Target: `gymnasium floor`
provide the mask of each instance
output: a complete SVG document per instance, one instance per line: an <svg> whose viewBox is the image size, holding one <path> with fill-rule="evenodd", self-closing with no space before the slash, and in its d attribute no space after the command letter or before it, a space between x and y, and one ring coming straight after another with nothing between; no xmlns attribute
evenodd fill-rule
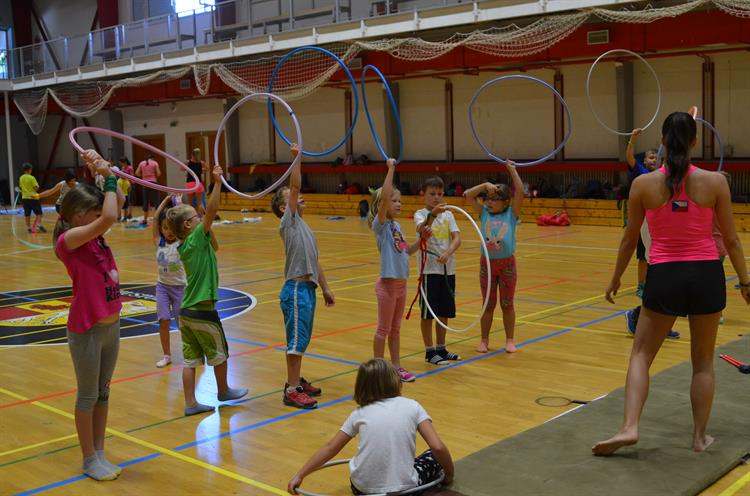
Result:
<svg viewBox="0 0 750 496"><path fill-rule="evenodd" d="M379 266L375 242L364 221L354 218L331 222L315 215L307 219L318 237L323 265L338 302L328 309L319 300L313 341L303 364L304 376L324 389L318 410L302 411L281 405L281 391L285 380L283 319L276 299L283 281L283 247L277 231L278 221L272 214L264 214L260 224L217 225L215 231L221 247L218 253L224 315L236 314L225 322L232 357L229 362L230 384L250 388L250 398L206 416L182 417L183 401L179 365L157 370L154 365L160 354L157 333L123 340L111 394L108 448L109 459L125 468L116 482L97 483L80 476L80 458L72 417L75 383L67 346L59 344L60 315L54 315L66 293L49 289L70 286L65 269L49 249L31 249L14 238L10 224L16 221L20 239L48 245L50 235L26 235L21 217L0 216L0 363L0 494L34 493L103 495L192 494L284 494L287 481L312 452L333 435L355 405L351 400L357 364L369 358L376 319L374 288ZM539 424L572 407L540 407L534 399L554 395L590 400L622 386L632 340L625 331L623 311L638 304L634 294L635 264L631 264L615 306L604 301L603 292L613 267L621 229L602 227L541 228L524 222L518 230L517 353L512 356L496 350L505 341L498 309L492 339L493 354L475 354L478 329L448 335L450 349L465 359L450 368L425 364L417 314L401 328L403 365L418 376L416 383L404 385L404 394L421 402L456 459ZM149 229L126 229L118 223L106 238L114 250L123 285L129 284L133 301L122 331L154 332L152 302L142 296L155 281L155 264ZM474 319L481 307L478 279L478 239L468 223L460 221L465 242L458 253L457 298L460 328ZM729 281L729 303L717 342L724 344L743 332L747 311ZM653 367L654 373L689 359L689 336L684 319L675 325L683 338L666 342ZM318 493L349 495L345 467L311 475L302 487ZM750 495L750 469L741 465L703 493L707 495ZM216 404L213 373L201 376L197 397L205 403ZM16 340L47 341L45 346L2 346ZM172 333L172 351L180 364L179 335ZM355 453L356 440L341 455L347 457ZM750 235L742 234L743 244L750 251ZM241 215L228 211L222 218L237 219ZM412 220L401 218L408 234ZM570 446L570 450L590 450L587 446ZM416 277L412 264L411 297ZM49 231L54 215L46 214Z"/></svg>

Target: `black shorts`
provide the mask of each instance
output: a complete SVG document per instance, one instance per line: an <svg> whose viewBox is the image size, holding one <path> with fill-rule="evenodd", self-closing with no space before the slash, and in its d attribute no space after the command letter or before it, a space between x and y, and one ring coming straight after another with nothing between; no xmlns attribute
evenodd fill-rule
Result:
<svg viewBox="0 0 750 496"><path fill-rule="evenodd" d="M35 215L39 216L42 215L42 208L40 200L36 199L23 199L22 202L25 217L30 217L32 210Z"/></svg>
<svg viewBox="0 0 750 496"><path fill-rule="evenodd" d="M56 203L55 205L55 209L58 214L60 213L61 208L61 204Z"/></svg>
<svg viewBox="0 0 750 496"><path fill-rule="evenodd" d="M721 263L718 259L706 261L669 262L649 265L643 297L643 306L657 313L668 315L680 316L717 313L723 310L726 305L726 283L724 271Z"/></svg>
<svg viewBox="0 0 750 496"><path fill-rule="evenodd" d="M455 275L433 274L424 274L424 276L422 284L430 306L435 315L439 317L450 318L455 318L456 313L455 300ZM433 319L433 315L429 311L420 295L421 320L428 320Z"/></svg>
<svg viewBox="0 0 750 496"><path fill-rule="evenodd" d="M646 249L641 237L639 234L638 244L637 242L636 256L637 260L642 261L647 261L646 254Z"/></svg>
<svg viewBox="0 0 750 496"><path fill-rule="evenodd" d="M143 187L142 188L143 201L142 203L144 211L148 210L149 206L156 208L159 203L159 192L151 188Z"/></svg>

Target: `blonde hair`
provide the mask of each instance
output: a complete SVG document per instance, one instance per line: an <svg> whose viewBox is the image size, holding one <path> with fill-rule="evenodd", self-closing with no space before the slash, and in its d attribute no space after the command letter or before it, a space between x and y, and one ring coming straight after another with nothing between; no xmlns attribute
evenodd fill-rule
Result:
<svg viewBox="0 0 750 496"><path fill-rule="evenodd" d="M79 183L76 187L71 189L64 197L60 209L60 216L55 226L53 233L53 244L56 243L60 235L70 228L70 222L73 216L79 213L85 214L92 210L102 210L104 199L104 194L96 187L90 184L83 183Z"/></svg>
<svg viewBox="0 0 750 496"><path fill-rule="evenodd" d="M284 197L284 193L290 189L285 186L276 190L272 198L271 207L273 212L278 218L282 218L284 213L280 208L285 205L286 201Z"/></svg>
<svg viewBox="0 0 750 496"><path fill-rule="evenodd" d="M190 232L185 226L185 222L194 215L196 215L195 208L185 204L181 204L171 208L167 212L166 219L171 232L181 241L186 239Z"/></svg>
<svg viewBox="0 0 750 496"><path fill-rule="evenodd" d="M382 187L376 190L372 193L369 210L368 219L368 226L372 227L375 217L377 217L379 210L380 204L382 197ZM392 190L392 195L397 193L400 194L400 190L394 186Z"/></svg>
<svg viewBox="0 0 750 496"><path fill-rule="evenodd" d="M381 400L400 396L402 385L401 380L394 366L389 362L381 358L374 358L360 365L356 379L353 399L361 407Z"/></svg>

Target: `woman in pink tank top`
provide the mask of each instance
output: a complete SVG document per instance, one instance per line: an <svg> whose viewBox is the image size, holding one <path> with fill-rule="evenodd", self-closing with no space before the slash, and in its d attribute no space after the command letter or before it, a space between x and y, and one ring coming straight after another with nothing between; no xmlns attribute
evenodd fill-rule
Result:
<svg viewBox="0 0 750 496"><path fill-rule="evenodd" d="M119 351L121 299L118 270L111 250L104 240L103 235L114 223L125 197L118 189L117 180L110 170L108 163L92 150L87 150L82 156L88 164L93 177L98 173L104 177L104 193L91 184L80 184L67 193L61 205L60 216L53 237L56 255L63 262L72 281L73 299L68 313L67 339L77 381L77 393L75 409L75 421L79 442L83 457L82 472L94 480L112 480L118 477L122 469L108 461L104 453L104 441L111 379Z"/></svg>
<svg viewBox="0 0 750 496"><path fill-rule="evenodd" d="M162 175L159 165L154 159L152 155L148 155L145 160L140 162L136 170L136 175L142 177L143 180L158 184L158 176ZM155 207L160 203L158 191L151 188L142 187L144 217L142 223L145 226L148 222L148 214L150 207Z"/></svg>
<svg viewBox="0 0 750 496"><path fill-rule="evenodd" d="M750 304L750 278L747 274L743 251L734 225L730 195L726 180L720 174L697 169L689 163L691 148L696 144L696 122L689 113L676 112L669 115L662 126L662 142L666 150L666 164L661 169L635 178L630 190L628 221L620 246L615 270L606 292L606 299L613 303L623 275L634 252L642 223L647 218L651 244L645 290L629 364L625 390L625 420L620 430L610 439L598 443L591 449L595 455L610 455L621 447L636 444L639 438L639 421L649 388L649 368L678 315L689 317L693 371L691 392L694 426L691 446L695 452L704 451L714 440L706 431L712 404L715 383L713 357L719 319L726 302L726 279L712 235L712 225L714 214L718 220L728 254L739 279L741 296Z"/></svg>

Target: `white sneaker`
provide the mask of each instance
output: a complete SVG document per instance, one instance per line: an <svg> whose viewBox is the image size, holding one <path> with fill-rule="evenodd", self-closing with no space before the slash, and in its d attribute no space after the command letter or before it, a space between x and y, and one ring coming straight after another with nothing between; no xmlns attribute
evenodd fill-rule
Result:
<svg viewBox="0 0 750 496"><path fill-rule="evenodd" d="M156 364L157 369L158 368L162 368L170 364L171 364L171 356L169 355L164 355Z"/></svg>

